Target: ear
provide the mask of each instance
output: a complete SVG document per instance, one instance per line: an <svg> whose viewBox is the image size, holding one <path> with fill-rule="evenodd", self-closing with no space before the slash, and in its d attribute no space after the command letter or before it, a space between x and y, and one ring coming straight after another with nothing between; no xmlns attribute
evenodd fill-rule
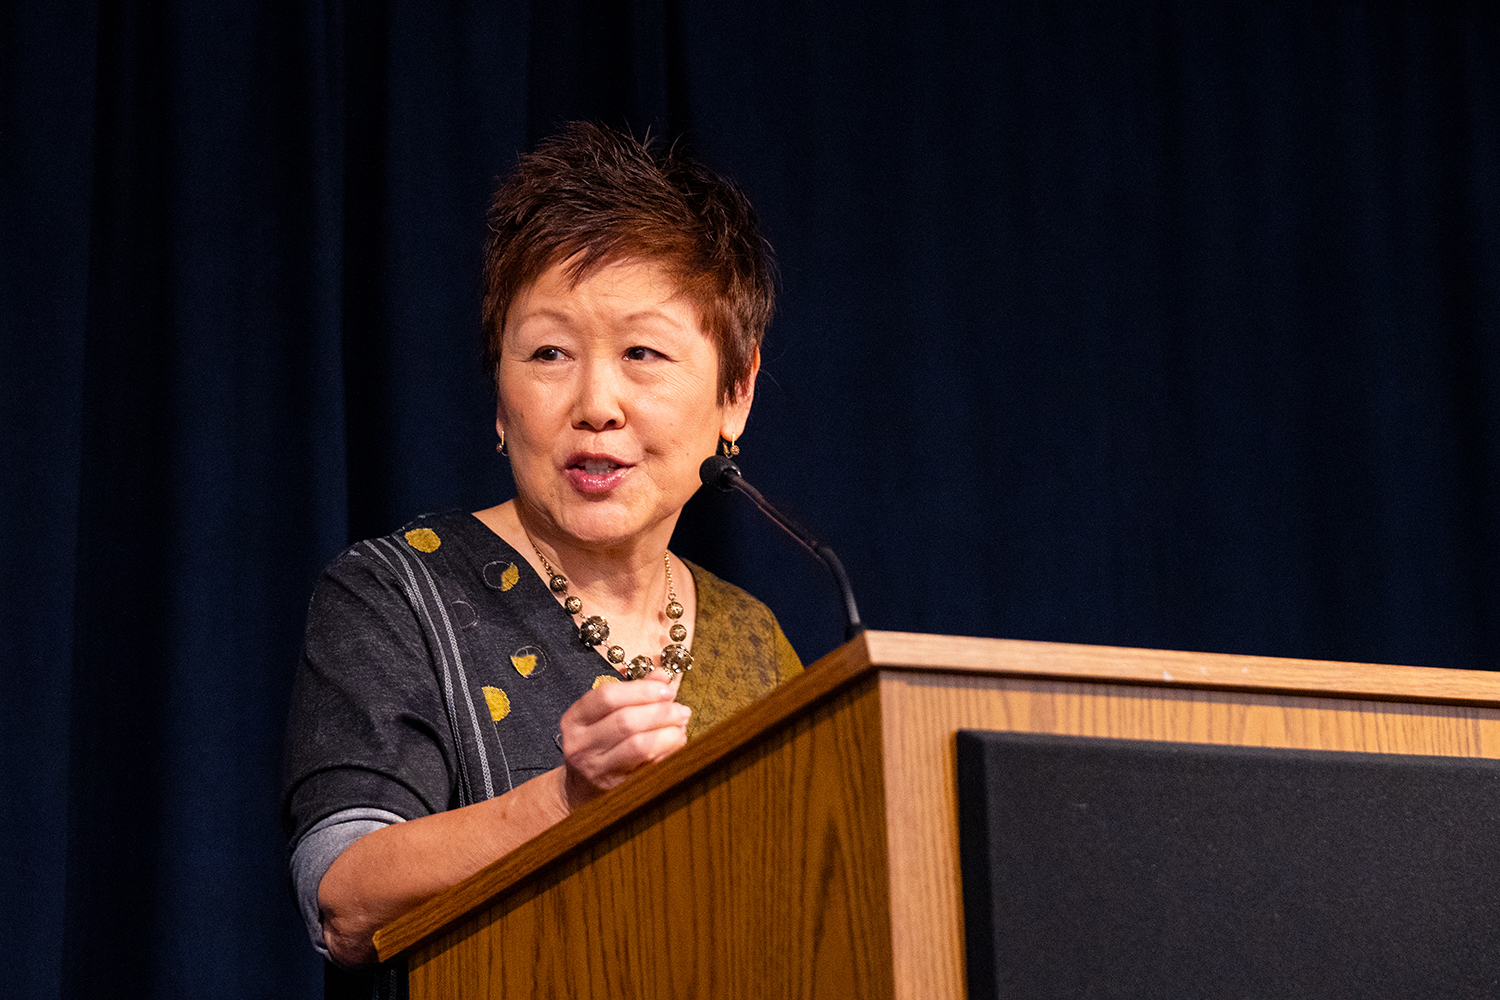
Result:
<svg viewBox="0 0 1500 1000"><path fill-rule="evenodd" d="M747 422L753 399L756 382L761 363L760 351L758 346L752 356L749 375L736 397L732 399L722 407L721 437L734 441L741 437Z"/></svg>

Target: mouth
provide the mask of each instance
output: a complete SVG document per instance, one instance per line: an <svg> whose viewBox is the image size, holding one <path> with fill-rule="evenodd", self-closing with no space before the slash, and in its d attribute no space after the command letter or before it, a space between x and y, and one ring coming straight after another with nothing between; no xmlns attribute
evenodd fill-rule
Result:
<svg viewBox="0 0 1500 1000"><path fill-rule="evenodd" d="M569 458L564 468L564 474L577 491L587 494L606 493L618 486L632 466L610 455L577 454Z"/></svg>

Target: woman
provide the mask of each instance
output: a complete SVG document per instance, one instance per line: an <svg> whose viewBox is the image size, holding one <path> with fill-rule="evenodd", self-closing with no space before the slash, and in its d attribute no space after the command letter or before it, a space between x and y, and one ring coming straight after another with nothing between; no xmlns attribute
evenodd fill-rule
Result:
<svg viewBox="0 0 1500 1000"><path fill-rule="evenodd" d="M516 498L483 511L423 517L394 535L353 546L327 569L313 598L289 727L285 808L294 885L315 943L341 967L373 963L372 932L423 898L464 879L802 668L765 605L670 553L667 546L682 507L698 486L698 465L719 446L733 452L748 417L772 295L771 263L748 203L735 187L675 151L661 154L611 130L577 124L528 155L494 198L485 270L485 358L497 391L496 431L514 472Z"/></svg>

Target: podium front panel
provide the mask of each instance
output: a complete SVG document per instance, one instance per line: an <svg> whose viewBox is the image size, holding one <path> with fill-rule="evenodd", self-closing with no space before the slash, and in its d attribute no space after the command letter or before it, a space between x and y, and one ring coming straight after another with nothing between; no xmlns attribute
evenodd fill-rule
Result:
<svg viewBox="0 0 1500 1000"><path fill-rule="evenodd" d="M881 723L883 729L896 995L904 1000L965 998L966 966L959 851L956 734L961 728L1229 745L1500 758L1500 710L1487 707L1197 689L1184 686L1129 683L1082 683L985 674L886 669L881 672Z"/></svg>
<svg viewBox="0 0 1500 1000"><path fill-rule="evenodd" d="M1044 995L1057 1000L1115 995L1192 1000L1205 996L1334 998L1376 996L1396 1000L1492 995L1500 985L1500 953L1493 944L1500 917L1500 842L1492 831L1500 810L1500 760L1338 752L962 731L958 739L960 832L970 1000Z"/></svg>

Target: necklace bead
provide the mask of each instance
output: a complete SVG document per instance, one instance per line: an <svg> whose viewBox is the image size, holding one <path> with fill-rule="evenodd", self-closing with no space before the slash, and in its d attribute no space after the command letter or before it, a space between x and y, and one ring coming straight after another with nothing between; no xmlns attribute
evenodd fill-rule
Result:
<svg viewBox="0 0 1500 1000"><path fill-rule="evenodd" d="M586 618L578 627L580 640L585 644L591 646L597 646L607 640L610 632L608 622L600 616L594 615Z"/></svg>
<svg viewBox="0 0 1500 1000"><path fill-rule="evenodd" d="M693 663L693 659L690 653L680 644L673 643L664 648L662 655L662 661L663 669L670 675L691 670Z"/></svg>

